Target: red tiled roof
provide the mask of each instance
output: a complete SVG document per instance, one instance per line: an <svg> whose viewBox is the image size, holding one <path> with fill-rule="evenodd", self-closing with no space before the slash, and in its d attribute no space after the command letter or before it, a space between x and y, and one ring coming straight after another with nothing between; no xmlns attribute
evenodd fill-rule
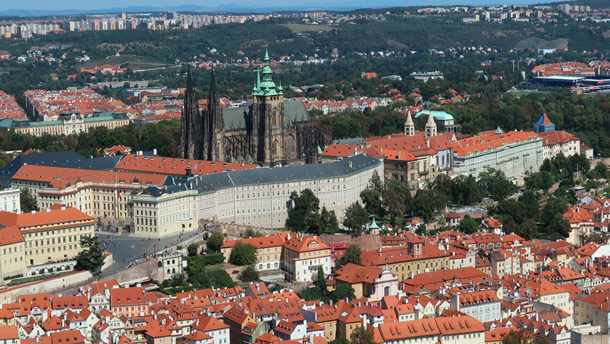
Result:
<svg viewBox="0 0 610 344"><path fill-rule="evenodd" d="M24 242L24 238L21 232L17 226L10 226L8 227L0 228L0 246L8 245L17 243ZM1 212L0 215L1 217Z"/></svg>
<svg viewBox="0 0 610 344"><path fill-rule="evenodd" d="M23 231L36 230L43 226L62 225L72 222L86 222L91 223L95 222L94 218L82 212L75 208L69 207L62 208L60 204L56 204L51 207L49 211L41 211L34 213L29 213L17 214L4 211L0 212L0 224L6 226L17 226Z"/></svg>
<svg viewBox="0 0 610 344"><path fill-rule="evenodd" d="M241 163L219 162L199 160L184 159L153 156L144 156L129 154L123 157L116 167L116 169L138 172L154 173L170 175L185 175L188 166L191 170L191 174L198 175L203 175L212 173L216 173L224 171L253 169L259 166L255 164Z"/></svg>

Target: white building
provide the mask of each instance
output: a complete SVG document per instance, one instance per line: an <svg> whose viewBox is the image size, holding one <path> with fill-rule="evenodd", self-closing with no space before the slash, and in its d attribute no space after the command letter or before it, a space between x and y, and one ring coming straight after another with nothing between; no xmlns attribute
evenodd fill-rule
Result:
<svg viewBox="0 0 610 344"><path fill-rule="evenodd" d="M133 196L134 234L141 236L162 237L195 228L200 219L211 221L272 228L278 228L284 225L291 203L290 196L292 192L301 192L306 189L311 189L320 201L320 208L325 207L330 211L334 211L341 224L346 209L355 202L359 201L360 192L368 187L373 174L384 175L384 166L382 162L366 154L361 154L353 157L329 163L233 171L190 177L177 181L172 186L152 187Z"/></svg>
<svg viewBox="0 0 610 344"><path fill-rule="evenodd" d="M501 320L501 301L493 290L484 290L465 293L459 293L451 295L451 304L450 309L462 312L473 317L482 322L487 322Z"/></svg>
<svg viewBox="0 0 610 344"><path fill-rule="evenodd" d="M15 213L21 212L20 201L20 189L16 188L8 188L10 189L0 190L0 211L5 211Z"/></svg>

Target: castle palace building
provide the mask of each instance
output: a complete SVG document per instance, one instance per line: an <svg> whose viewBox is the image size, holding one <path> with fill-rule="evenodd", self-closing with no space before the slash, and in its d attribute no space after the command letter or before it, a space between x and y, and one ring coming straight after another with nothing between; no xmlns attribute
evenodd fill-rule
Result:
<svg viewBox="0 0 610 344"><path fill-rule="evenodd" d="M316 157L331 140L330 134L327 130L317 127L310 119L302 102L294 100L284 100L282 87L273 81L269 55L266 51L262 72L257 72L257 79L252 92L253 102L243 106L225 109L221 108L215 82L215 78L213 69L208 97L208 110L199 111L189 71L181 124L181 137L180 158L187 159L257 163L262 166L275 166L315 162Z"/></svg>

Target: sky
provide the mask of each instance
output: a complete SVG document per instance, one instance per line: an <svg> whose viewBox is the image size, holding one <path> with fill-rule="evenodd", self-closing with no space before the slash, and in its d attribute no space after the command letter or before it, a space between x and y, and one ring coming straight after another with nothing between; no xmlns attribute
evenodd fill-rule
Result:
<svg viewBox="0 0 610 344"><path fill-rule="evenodd" d="M240 7L257 8L284 8L289 7L334 8L345 8L345 6L368 7L379 7L435 5L476 4L490 4L507 3L516 4L545 2L542 0L448 0L297 0L190 0L184 0L184 2L173 0L105 0L101 1L87 0L26 0L20 1L0 0L0 12L12 9L39 10L65 10L69 9L90 10L121 8L132 6L168 7L182 5L196 5L206 7L215 7L219 5L235 4Z"/></svg>

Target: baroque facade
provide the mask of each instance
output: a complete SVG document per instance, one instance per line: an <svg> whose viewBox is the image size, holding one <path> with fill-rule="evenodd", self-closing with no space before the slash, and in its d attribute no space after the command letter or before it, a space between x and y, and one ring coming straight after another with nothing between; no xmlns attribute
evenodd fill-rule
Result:
<svg viewBox="0 0 610 344"><path fill-rule="evenodd" d="M250 162L265 166L275 166L302 163L311 163L324 146L330 143L331 137L327 130L315 126L311 121L301 101L284 100L282 87L273 81L269 55L265 54L263 72L258 72L257 79L252 92L253 102L247 105L228 109L221 109L213 70L208 97L208 108L202 112L198 108L189 71L181 124L182 141L181 142L180 157L186 159L197 159L215 161L227 161Z"/></svg>

